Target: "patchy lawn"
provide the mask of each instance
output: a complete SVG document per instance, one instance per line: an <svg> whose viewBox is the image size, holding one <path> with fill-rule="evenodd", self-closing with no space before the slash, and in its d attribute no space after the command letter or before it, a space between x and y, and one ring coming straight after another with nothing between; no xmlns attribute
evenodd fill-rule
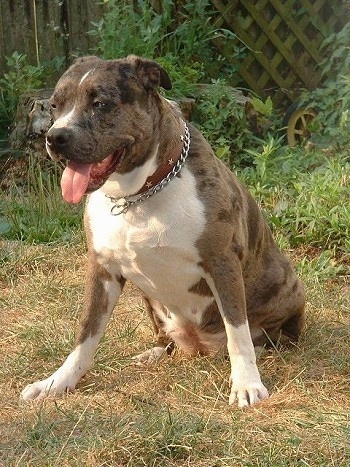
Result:
<svg viewBox="0 0 350 467"><path fill-rule="evenodd" d="M78 240L73 245L29 246L13 242L0 242L0 291L2 362L0 369L0 464L6 466L192 466L196 467L243 466L350 466L350 286L345 279L317 279L317 274L308 274L308 262L304 259L301 271L308 290L307 325L298 347L287 351L267 351L258 358L262 378L271 393L270 399L248 410L229 407L229 363L222 358L186 358L178 353L150 366L136 366L130 357L152 345L152 331L140 296L131 285L127 286L111 320L106 335L100 345L92 368L79 384L76 392L56 401L25 403L19 400L19 393L26 384L46 377L63 362L73 343L75 325L82 301L85 264L85 249ZM300 252L292 255L300 264Z"/></svg>

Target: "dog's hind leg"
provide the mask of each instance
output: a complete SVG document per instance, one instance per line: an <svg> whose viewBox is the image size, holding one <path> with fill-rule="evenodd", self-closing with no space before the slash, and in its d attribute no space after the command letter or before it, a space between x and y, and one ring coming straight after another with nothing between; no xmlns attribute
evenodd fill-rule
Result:
<svg viewBox="0 0 350 467"><path fill-rule="evenodd" d="M174 343L169 338L163 330L164 323L161 321L160 315L166 312L162 304L151 299L142 293L143 300L145 301L147 312L152 324L156 337L156 345L153 347L133 357L137 364L152 363L157 361L166 354L170 355L174 347Z"/></svg>
<svg viewBox="0 0 350 467"><path fill-rule="evenodd" d="M123 278L108 270L108 264L105 268L97 262L95 256L91 255L88 269L83 313L80 320L76 337L75 347L69 355L61 367L48 378L29 385L23 390L21 395L24 400L42 399L48 396L58 396L66 392L74 390L77 383L80 379L87 371L92 363L94 354L98 344L105 330L108 321L125 282Z"/></svg>
<svg viewBox="0 0 350 467"><path fill-rule="evenodd" d="M304 328L305 324L305 319L304 304L296 312L296 313L287 320L282 326L282 333L283 343L288 344L292 344L297 342L301 333Z"/></svg>
<svg viewBox="0 0 350 467"><path fill-rule="evenodd" d="M255 317L255 328L251 329L252 338L254 345L270 347L277 344L286 347L297 343L300 335L304 328L305 324L305 291L301 282L298 280L293 288L293 294L284 294L281 298L277 296L272 298L271 303L266 304L266 307L259 310L254 310L258 317L262 318L257 321Z"/></svg>

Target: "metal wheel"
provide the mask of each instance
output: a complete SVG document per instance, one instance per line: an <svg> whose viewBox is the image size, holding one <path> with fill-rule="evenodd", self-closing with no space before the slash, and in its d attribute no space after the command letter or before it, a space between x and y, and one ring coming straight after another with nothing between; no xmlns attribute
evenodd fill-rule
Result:
<svg viewBox="0 0 350 467"><path fill-rule="evenodd" d="M287 127L287 140L289 145L292 146L305 143L309 138L311 134L310 128L310 124L316 115L316 112L311 109L301 108L293 111L290 116L288 120Z"/></svg>

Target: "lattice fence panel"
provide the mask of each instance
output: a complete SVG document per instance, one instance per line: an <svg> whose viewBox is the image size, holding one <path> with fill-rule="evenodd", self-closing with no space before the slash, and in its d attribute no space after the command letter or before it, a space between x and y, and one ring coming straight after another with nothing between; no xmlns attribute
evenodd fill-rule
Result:
<svg viewBox="0 0 350 467"><path fill-rule="evenodd" d="M247 47L247 53L239 67L239 74L242 82L262 97L274 93L277 89L281 89L292 99L301 88L313 89L319 85L322 78L319 64L325 58L320 46L325 37L341 28L347 20L345 8L341 0L335 0L331 2L327 0L257 0L253 1L233 0L210 0L220 16L215 25L227 28L234 32ZM221 53L229 62L233 63L233 50L228 46L223 47L219 40L215 43Z"/></svg>

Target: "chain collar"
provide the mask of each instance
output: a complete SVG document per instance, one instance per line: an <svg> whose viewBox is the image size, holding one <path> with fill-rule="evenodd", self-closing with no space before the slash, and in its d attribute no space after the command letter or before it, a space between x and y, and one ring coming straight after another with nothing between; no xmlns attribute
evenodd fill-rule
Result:
<svg viewBox="0 0 350 467"><path fill-rule="evenodd" d="M179 173L183 166L187 158L189 150L190 144L190 135L189 130L187 124L183 121L185 130L184 136L180 136L183 141L183 147L179 158L174 166L170 172L158 183L153 187L137 196L138 195L134 195L121 198L115 198L111 196L106 195L114 204L111 209L111 214L115 216L126 213L132 205L136 205L146 200L161 190Z"/></svg>

